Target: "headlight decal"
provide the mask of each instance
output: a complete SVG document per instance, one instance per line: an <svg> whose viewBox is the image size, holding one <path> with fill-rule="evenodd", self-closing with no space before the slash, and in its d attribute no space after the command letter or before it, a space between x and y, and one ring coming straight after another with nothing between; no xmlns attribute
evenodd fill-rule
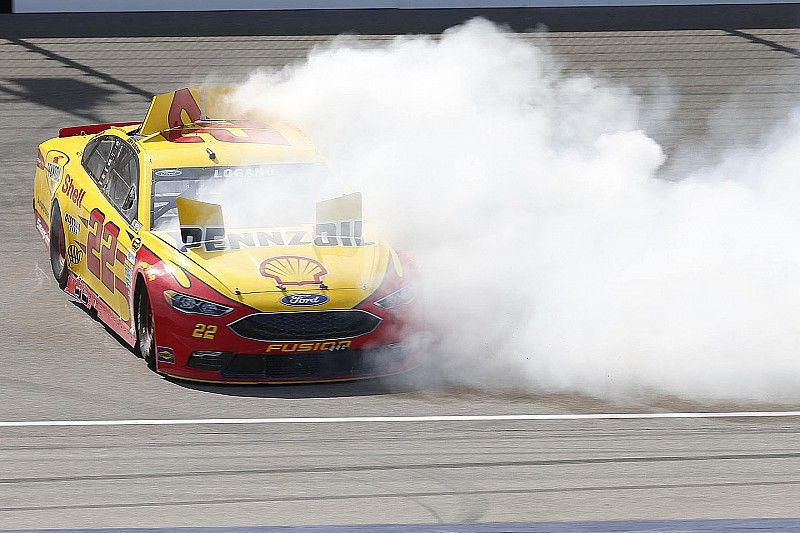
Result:
<svg viewBox="0 0 800 533"><path fill-rule="evenodd" d="M401 305L409 304L414 298L414 292L412 287L407 285L374 302L379 307L386 309L391 309Z"/></svg>
<svg viewBox="0 0 800 533"><path fill-rule="evenodd" d="M174 308L179 311L190 314L197 314L217 317L226 315L234 310L233 308L203 299L169 290L163 292L163 294L168 303Z"/></svg>

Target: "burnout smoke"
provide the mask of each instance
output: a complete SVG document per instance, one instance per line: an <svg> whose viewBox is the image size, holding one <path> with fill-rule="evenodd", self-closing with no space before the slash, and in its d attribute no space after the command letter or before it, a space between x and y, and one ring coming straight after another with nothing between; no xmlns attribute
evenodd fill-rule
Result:
<svg viewBox="0 0 800 533"><path fill-rule="evenodd" d="M314 50L303 63L281 71L256 73L235 93L234 102L252 115L295 123L315 141L335 172L364 194L366 222L376 223L390 240L413 255L421 272L426 318L432 335L424 353L448 380L477 387L522 387L539 392L576 392L619 400L651 394L672 394L694 399L786 400L800 398L800 336L796 333L800 320L800 178L800 119L796 118L757 148L729 155L711 167L694 169L677 181L658 178L665 157L659 145L641 130L647 111L629 91L588 77L567 76L545 48L527 43L479 19L445 32L440 39L403 36L380 48L365 48L352 39Z"/></svg>

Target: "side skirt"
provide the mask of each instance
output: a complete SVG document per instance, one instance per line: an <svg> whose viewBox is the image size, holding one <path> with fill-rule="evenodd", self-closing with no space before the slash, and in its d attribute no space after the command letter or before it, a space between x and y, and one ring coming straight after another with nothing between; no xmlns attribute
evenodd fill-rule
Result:
<svg viewBox="0 0 800 533"><path fill-rule="evenodd" d="M34 210L34 214L35 226L43 241L47 250L49 251L50 241L50 232L49 225L41 216L38 211Z"/></svg>
<svg viewBox="0 0 800 533"><path fill-rule="evenodd" d="M135 346L136 340L135 330L133 324L133 320L127 321L122 320L113 310L110 306L94 293L86 283L73 273L70 272L67 284L64 290L67 294L75 299L88 309L95 309L98 319L123 339L131 347Z"/></svg>

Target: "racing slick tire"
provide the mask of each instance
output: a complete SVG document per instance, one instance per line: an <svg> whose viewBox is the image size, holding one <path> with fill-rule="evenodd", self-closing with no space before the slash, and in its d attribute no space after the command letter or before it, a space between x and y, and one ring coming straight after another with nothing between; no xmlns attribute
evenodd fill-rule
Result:
<svg viewBox="0 0 800 533"><path fill-rule="evenodd" d="M136 346L138 355L143 358L149 368L155 369L156 363L154 324L153 315L148 293L144 282L140 280L137 284L135 295L135 315L136 337L137 341Z"/></svg>
<svg viewBox="0 0 800 533"><path fill-rule="evenodd" d="M59 204L55 201L51 210L50 231L50 244L49 248L51 268L59 287L63 290L67 284L69 273L67 262L66 245L66 239Z"/></svg>

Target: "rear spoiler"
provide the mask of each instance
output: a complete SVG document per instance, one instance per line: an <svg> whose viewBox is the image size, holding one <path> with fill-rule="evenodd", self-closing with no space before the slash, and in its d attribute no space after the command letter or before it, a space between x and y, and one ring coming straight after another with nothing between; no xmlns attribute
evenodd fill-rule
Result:
<svg viewBox="0 0 800 533"><path fill-rule="evenodd" d="M226 98L233 90L233 86L221 85L205 85L188 87L154 96L144 121L106 123L62 128L59 132L59 137L68 137L93 134L102 132L112 127L121 127L141 124L140 134L146 136L187 125L206 118L221 118L229 112Z"/></svg>
<svg viewBox="0 0 800 533"><path fill-rule="evenodd" d="M89 125L61 128L58 135L60 138L99 133L104 131L112 127L121 127L139 124L140 123L135 121L133 122L125 122L105 123Z"/></svg>

